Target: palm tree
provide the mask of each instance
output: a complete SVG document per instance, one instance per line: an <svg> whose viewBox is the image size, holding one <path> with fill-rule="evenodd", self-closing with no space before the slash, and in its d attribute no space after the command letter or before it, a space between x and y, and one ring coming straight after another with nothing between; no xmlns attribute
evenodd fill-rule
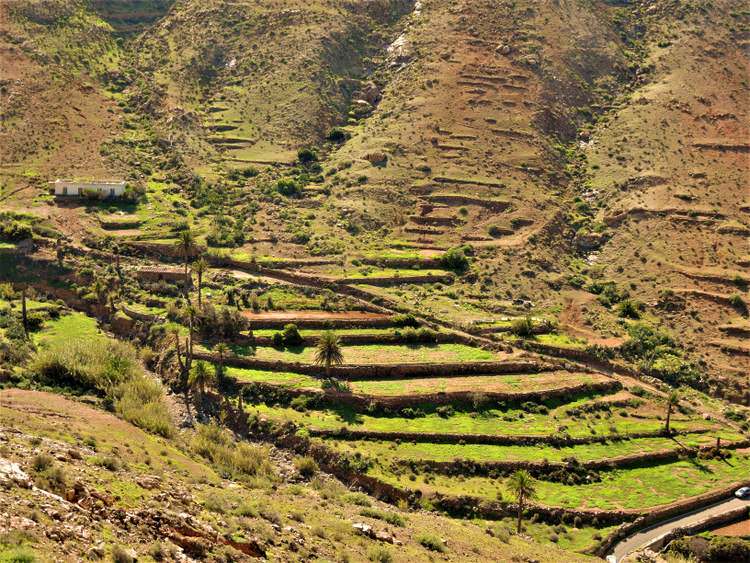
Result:
<svg viewBox="0 0 750 563"><path fill-rule="evenodd" d="M64 263L64 252L65 250L63 244L63 240L61 236L56 239L56 255L58 266L62 270Z"/></svg>
<svg viewBox="0 0 750 563"><path fill-rule="evenodd" d="M673 409L679 402L679 394L675 391L671 391L667 397L667 409L665 425L665 432L668 436L670 433L670 426L671 416Z"/></svg>
<svg viewBox="0 0 750 563"><path fill-rule="evenodd" d="M331 365L343 365L344 359L339 340L335 333L329 330L322 334L318 343L314 361L318 365L325 366L326 377L330 378Z"/></svg>
<svg viewBox="0 0 750 563"><path fill-rule="evenodd" d="M199 309L202 305L202 285L203 277L204 273L208 270L208 264L204 258L199 258L194 264L193 268L197 276L197 281L198 303Z"/></svg>
<svg viewBox="0 0 750 563"><path fill-rule="evenodd" d="M526 502L532 499L536 496L536 487L533 479L527 471L523 470L518 470L510 477L508 485L516 499L517 509L517 533L521 534L522 526L522 520L523 512Z"/></svg>
<svg viewBox="0 0 750 563"><path fill-rule="evenodd" d="M204 398L207 386L212 384L214 380L214 377L205 361L197 361L191 370L188 384L191 389L197 389L202 402Z"/></svg>
<svg viewBox="0 0 750 563"><path fill-rule="evenodd" d="M27 288L23 287L21 291L22 305L22 321L24 333L25 337L28 338L28 325L27 302Z"/></svg>
<svg viewBox="0 0 750 563"><path fill-rule="evenodd" d="M218 362L216 372L219 385L223 384L224 374L224 362L225 358L229 353L229 348L224 342L218 342L214 348L214 350L218 356Z"/></svg>
<svg viewBox="0 0 750 563"><path fill-rule="evenodd" d="M96 278L92 286L92 291L95 295L99 304L105 303L106 299L107 288L104 282L100 278Z"/></svg>
<svg viewBox="0 0 750 563"><path fill-rule="evenodd" d="M180 232L178 238L180 247L183 253L184 261L184 271L186 280L187 280L189 260L195 241L194 235L191 230L188 228Z"/></svg>

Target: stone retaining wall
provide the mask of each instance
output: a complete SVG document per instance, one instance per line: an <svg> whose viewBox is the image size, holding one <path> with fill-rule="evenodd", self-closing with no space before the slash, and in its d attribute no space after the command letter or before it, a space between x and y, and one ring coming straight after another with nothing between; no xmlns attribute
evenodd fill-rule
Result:
<svg viewBox="0 0 750 563"><path fill-rule="evenodd" d="M275 320L277 319L261 320L250 319L246 322L250 329L272 329L281 330L288 324L294 324L299 328L319 330L338 329L370 328L374 329L379 328L394 328L394 323L392 317L379 317L381 318L363 319L329 319L325 320L315 319Z"/></svg>
<svg viewBox="0 0 750 563"><path fill-rule="evenodd" d="M457 377L469 375L493 375L539 373L553 368L536 362L518 360L505 362L476 362L429 364L424 363L402 364L356 365L332 366L329 371L332 377L351 381L375 379L381 380L389 379L442 377ZM293 362L262 360L250 357L229 356L223 359L226 366L277 372L290 372L314 376L324 376L324 369L318 365ZM218 361L218 355L195 351L194 358L214 362Z"/></svg>
<svg viewBox="0 0 750 563"><path fill-rule="evenodd" d="M120 304L119 307L120 310L133 319L138 320L144 322L154 322L160 319L160 315L156 314L142 313L134 310L130 308L125 304Z"/></svg>
<svg viewBox="0 0 750 563"><path fill-rule="evenodd" d="M383 287L408 284L426 284L439 283L452 284L455 280L454 274L432 274L430 275L400 276L384 277L375 277L347 278L336 280L336 285L367 285Z"/></svg>
<svg viewBox="0 0 750 563"><path fill-rule="evenodd" d="M386 334L337 334L340 344L345 345L366 345L389 344L413 344L412 342L408 342L401 336L394 333L388 333ZM274 345L273 338L266 336L255 336L251 338L235 340L235 342L248 345L261 346L265 346L269 347ZM451 333L434 333L435 338L431 343L453 343L462 342L458 336ZM316 346L319 340L319 336L307 336L302 338L303 346Z"/></svg>
<svg viewBox="0 0 750 563"><path fill-rule="evenodd" d="M635 433L572 437L564 435L498 435L476 434L449 434L405 432L385 432L345 429L337 430L324 430L310 429L310 435L314 437L356 440L395 441L426 443L494 445L504 446L521 445L525 446L538 445L549 445L560 447L591 444L625 440L660 437L664 436L663 431L645 432ZM673 432L673 435L708 433L708 429L699 429L691 431Z"/></svg>
<svg viewBox="0 0 750 563"><path fill-rule="evenodd" d="M397 463L400 465L419 468L423 470L448 475L485 475L493 473L509 473L521 469L531 471L535 474L544 474L548 472L575 467L574 464L563 462L531 461L524 460L512 461L491 461L481 462L461 459L450 461L418 460L402 460ZM589 470L610 470L663 464L676 461L683 457L696 457L699 453L713 451L715 446L705 446L697 448L678 448L653 452L646 452L601 459L579 462L577 466ZM734 449L750 446L750 441L744 440L726 444L723 449Z"/></svg>
<svg viewBox="0 0 750 563"><path fill-rule="evenodd" d="M429 405L433 406L450 405L460 407L473 407L477 392L462 392L406 395L394 396L381 396L346 393L326 392L308 389L296 389L265 383L249 383L237 382L237 386L259 390L259 395L268 394L277 398L286 396L289 402L293 397L306 396L316 401L318 405L333 407L347 405L359 412L368 411L392 411ZM489 401L504 402L508 404L518 404L529 401L540 402L597 392L614 392L622 388L618 381L610 381L593 384L585 384L560 388L548 391L540 391L521 393L481 393L482 397Z"/></svg>
<svg viewBox="0 0 750 563"><path fill-rule="evenodd" d="M442 260L438 258L424 259L426 258L362 258L357 260L364 265L371 265L383 268L408 269L437 269L442 267Z"/></svg>

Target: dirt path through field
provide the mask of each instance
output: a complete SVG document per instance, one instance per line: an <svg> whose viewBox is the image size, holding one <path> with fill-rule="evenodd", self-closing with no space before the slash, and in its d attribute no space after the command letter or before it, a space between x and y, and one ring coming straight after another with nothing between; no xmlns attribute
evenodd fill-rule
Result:
<svg viewBox="0 0 750 563"><path fill-rule="evenodd" d="M574 291L566 294L564 301L564 308L560 315L559 325L564 331L573 336L587 340L589 344L611 347L616 347L620 345L624 342L624 338L620 337L616 337L604 338L584 326L582 307L587 304L595 300L595 296L590 293L582 291Z"/></svg>

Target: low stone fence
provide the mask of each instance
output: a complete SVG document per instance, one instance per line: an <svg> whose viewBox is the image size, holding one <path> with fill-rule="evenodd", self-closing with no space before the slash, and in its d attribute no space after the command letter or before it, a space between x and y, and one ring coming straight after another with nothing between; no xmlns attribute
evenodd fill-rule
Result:
<svg viewBox="0 0 750 563"><path fill-rule="evenodd" d="M652 452L646 452L601 459L577 462L578 463L521 460L484 461L484 462L460 459L449 461L421 460L400 460L397 465L407 466L446 475L485 475L499 473L508 473L521 469L533 472L537 476L562 469L571 469L578 467L588 470L599 470L606 471L618 469L657 465L674 462L684 457L694 457L702 453L714 450L715 446L704 446L697 448L677 448ZM750 441L744 440L724 445L723 449L735 449L750 446Z"/></svg>
<svg viewBox="0 0 750 563"><path fill-rule="evenodd" d="M358 262L364 265L371 265L383 268L408 269L437 269L441 268L443 264L441 259L437 258L391 258L364 258L358 259Z"/></svg>
<svg viewBox="0 0 750 563"><path fill-rule="evenodd" d="M144 322L153 322L158 321L161 317L161 315L148 313L143 313L130 308L127 304L120 304L119 309L128 316L133 319L138 320Z"/></svg>
<svg viewBox="0 0 750 563"><path fill-rule="evenodd" d="M379 380L408 378L457 377L469 375L486 375L525 374L542 372L554 368L536 362L519 360L504 362L474 362L431 364L427 363L355 365L331 366L330 376L350 381L375 379ZM320 377L324 375L324 368L313 364L280 361L262 360L251 357L230 356L223 359L226 366L277 372L290 372ZM219 360L218 354L195 352L194 358L214 362Z"/></svg>
<svg viewBox="0 0 750 563"><path fill-rule="evenodd" d="M348 429L344 428L336 430L309 429L309 434L314 437L331 438L347 440L399 441L424 443L465 444L511 446L520 445L524 446L541 445L548 445L556 447L565 447L645 438L664 437L663 430L648 432L573 437L563 434L541 435L510 435L422 433L410 432L384 432ZM671 435L707 433L707 428L698 430L675 432Z"/></svg>
<svg viewBox="0 0 750 563"><path fill-rule="evenodd" d="M405 340L403 335L394 333L374 334L337 334L339 343L343 345L411 344L420 344ZM241 344L270 347L274 345L273 337L264 336L254 336L254 337L235 341ZM434 333L434 338L430 343L444 344L445 343L459 343L464 340L458 335L451 333ZM319 340L319 336L306 336L301 339L304 346L316 346Z"/></svg>
<svg viewBox="0 0 750 563"><path fill-rule="evenodd" d="M366 285L384 287L389 286L409 284L424 284L441 283L450 284L455 281L455 275L448 273L446 274L435 274L407 276L375 277L347 278L335 280L337 285Z"/></svg>
<svg viewBox="0 0 750 563"><path fill-rule="evenodd" d="M480 198L456 194L432 194L426 198L433 203L440 203L454 206L469 205L474 205L483 207L490 210L500 212L510 207L511 203L507 201Z"/></svg>
<svg viewBox="0 0 750 563"><path fill-rule="evenodd" d="M517 515L517 504L497 501L491 501L471 496L445 496L437 494L430 497L432 502L435 507L451 515L466 518L480 518L490 520L497 520ZM528 505L524 512L528 515L536 515L538 519L550 524L571 523L577 519L584 525L594 525L598 527L615 525L631 521L639 516L624 510L580 510L564 508L549 507L538 505Z"/></svg>
<svg viewBox="0 0 750 563"><path fill-rule="evenodd" d="M299 328L318 330L368 328L372 329L387 328L394 328L393 317L387 316L382 317L351 319L338 318L324 319L307 319L303 318L295 319L255 319L244 317L248 319L247 324L250 329L271 329L280 330L289 324L294 324Z"/></svg>
<svg viewBox="0 0 750 563"><path fill-rule="evenodd" d="M259 258L255 262L262 267L275 268L292 268L309 267L331 265L339 265L343 262L341 260L320 258L306 259L272 259L274 260Z"/></svg>
<svg viewBox="0 0 750 563"><path fill-rule="evenodd" d="M619 382L612 381L593 384L585 384L560 388L548 391L540 391L513 393L492 393L471 391L459 392L442 392L431 394L418 394L386 396L346 393L341 393L330 391L325 392L311 389L297 389L259 382L237 382L238 387L247 389L244 394L251 397L255 389L257 399L261 400L269 396L281 402L289 402L295 397L306 396L315 401L317 405L331 407L348 406L359 412L397 411L407 408L448 405L464 408L473 407L479 395L483 401L503 402L507 404L520 404L527 401L540 402L557 399L575 397L594 392L613 392L622 388Z"/></svg>
<svg viewBox="0 0 750 563"><path fill-rule="evenodd" d="M597 362L601 361L585 350L581 349L570 348L550 345L530 340L519 340L513 343L518 347L542 354L550 355L584 362Z"/></svg>
<svg viewBox="0 0 750 563"><path fill-rule="evenodd" d="M183 250L178 243L138 241L120 241L120 249L123 254L130 254L150 256L158 258L164 258L172 260L184 260L184 254ZM206 248L197 246L192 248L189 254L190 258L195 258L203 254Z"/></svg>

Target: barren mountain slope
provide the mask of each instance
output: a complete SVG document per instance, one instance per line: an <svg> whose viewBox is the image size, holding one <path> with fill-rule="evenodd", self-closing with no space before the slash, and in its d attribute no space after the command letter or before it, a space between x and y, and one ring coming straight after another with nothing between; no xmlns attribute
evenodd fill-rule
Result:
<svg viewBox="0 0 750 563"><path fill-rule="evenodd" d="M56 2L3 2L0 7L0 114L3 118L0 133L0 182L5 183L3 194L31 185L39 189L50 176L77 174L86 176L108 174L112 171L100 155L100 145L118 132L119 124L116 105L104 95L98 83L90 75L100 73L117 64L118 50L111 38L106 24L85 10L80 2L60 0ZM32 189L19 194L26 205L37 192Z"/></svg>
<svg viewBox="0 0 750 563"><path fill-rule="evenodd" d="M149 76L152 72L160 97L159 109L181 117L170 130L178 135L187 131L179 126L189 122L191 134L185 140L195 153L197 163L222 153L222 159L232 163L292 161L298 146L318 143L331 126L341 122L352 94L360 88L358 80L373 68L372 57L382 51L401 15L408 11L409 3L405 0L380 0L369 2L350 2L341 0L262 2L215 0L209 2L186 0L177 3L166 17L138 41L135 47L137 69Z"/></svg>
<svg viewBox="0 0 750 563"><path fill-rule="evenodd" d="M643 302L658 303L655 311L703 361L719 392L739 399L738 389L746 393L746 376L750 371L746 339L730 325L742 325L746 308L733 295L747 301L750 272L748 237L750 233L748 173L750 169L748 63L746 51L748 16L739 10L736 2L707 3L664 2L647 11L649 57L646 61L652 70L631 95L621 100L600 124L585 147L591 178L592 199L603 206L597 218L607 226L608 243L604 245L598 258L603 277L634 286L634 291ZM728 379L739 388L722 383Z"/></svg>

